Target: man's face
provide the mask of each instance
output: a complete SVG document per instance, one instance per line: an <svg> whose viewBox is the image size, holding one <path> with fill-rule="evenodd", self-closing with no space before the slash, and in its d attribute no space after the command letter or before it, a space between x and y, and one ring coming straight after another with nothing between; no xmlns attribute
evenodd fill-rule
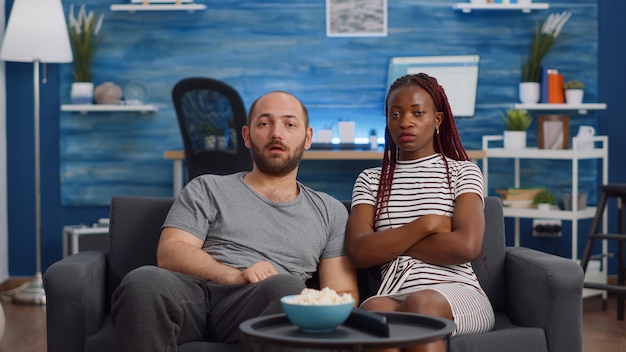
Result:
<svg viewBox="0 0 626 352"><path fill-rule="evenodd" d="M312 133L312 129L306 126L304 112L299 102L291 95L280 92L272 92L258 100L252 112L249 127L244 127L244 138L247 146L251 149L254 162L257 168L264 173L276 176L284 176L297 168L302 157L304 150L310 148Z"/></svg>

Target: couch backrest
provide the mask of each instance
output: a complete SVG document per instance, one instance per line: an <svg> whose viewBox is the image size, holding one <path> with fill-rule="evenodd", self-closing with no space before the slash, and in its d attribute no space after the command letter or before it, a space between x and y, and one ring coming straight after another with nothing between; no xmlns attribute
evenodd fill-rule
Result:
<svg viewBox="0 0 626 352"><path fill-rule="evenodd" d="M143 265L156 265L156 252L162 226L174 199L170 198L131 196L113 196L110 209L109 242L109 259L107 277L107 299L111 297L113 292L119 285L123 277L132 270ZM106 302L108 307L110 302Z"/></svg>
<svg viewBox="0 0 626 352"><path fill-rule="evenodd" d="M114 196L111 203L110 217L109 264L107 276L107 295L109 299L125 275L133 269L143 265L156 265L156 251L163 222L173 202L173 198L144 197L134 196ZM485 231L482 256L472 263L474 269L483 288L489 297L496 311L503 311L505 307L506 290L505 279L505 259L504 222L501 199L497 197L485 197ZM374 294L379 284L380 276L376 267L371 269L360 269L358 273L359 287L363 299L370 295ZM342 201L349 211L350 201Z"/></svg>

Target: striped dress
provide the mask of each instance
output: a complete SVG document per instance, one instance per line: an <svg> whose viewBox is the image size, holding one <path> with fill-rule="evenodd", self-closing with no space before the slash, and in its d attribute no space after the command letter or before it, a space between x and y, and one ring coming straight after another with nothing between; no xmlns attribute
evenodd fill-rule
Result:
<svg viewBox="0 0 626 352"><path fill-rule="evenodd" d="M379 219L375 225L375 230L380 231L401 226L423 215L430 214L446 215L452 217L454 212L454 200L463 193L471 192L483 197L484 187L482 173L476 165L469 161L456 161L448 158L451 187L448 182L445 164L441 155L437 154L415 160L407 161L396 161L393 184L387 208L383 210ZM423 289L432 289L441 293L450 302L457 327L453 335L477 333L492 330L494 322L494 315L490 302L481 287L470 263L455 265L437 265L426 263L408 256L401 256L381 266L382 282L376 296L386 296L401 301L411 293ZM358 177L353 188L352 205L367 204L374 206L381 172L381 167L363 170Z"/></svg>

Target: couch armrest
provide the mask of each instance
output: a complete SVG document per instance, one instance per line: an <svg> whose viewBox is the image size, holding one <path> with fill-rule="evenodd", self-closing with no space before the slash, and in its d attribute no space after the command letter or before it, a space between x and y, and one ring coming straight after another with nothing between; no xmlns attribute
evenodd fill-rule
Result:
<svg viewBox="0 0 626 352"><path fill-rule="evenodd" d="M102 251L84 251L65 258L51 265L45 273L43 279L47 302L47 352L83 352L86 337L92 334L100 328L106 315L106 290L105 286L107 253Z"/></svg>
<svg viewBox="0 0 626 352"><path fill-rule="evenodd" d="M522 326L535 326L543 328L546 333L548 347L551 352L582 352L582 293L584 276L581 267L573 260L527 248L517 247L507 247L506 270L508 297L508 313L513 323Z"/></svg>

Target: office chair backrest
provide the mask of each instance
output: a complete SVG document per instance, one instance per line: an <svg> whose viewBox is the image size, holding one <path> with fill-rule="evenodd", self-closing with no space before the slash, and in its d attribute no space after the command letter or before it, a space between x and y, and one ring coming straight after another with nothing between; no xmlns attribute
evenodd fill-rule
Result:
<svg viewBox="0 0 626 352"><path fill-rule="evenodd" d="M241 131L242 127L246 124L246 111L242 100L239 94L234 88L223 82L214 79L201 77L194 77L181 80L173 87L172 96L184 145L188 180L203 174L228 174L252 169L252 159L249 150L245 147ZM204 138L209 135L223 135L222 142L216 142L214 137Z"/></svg>

